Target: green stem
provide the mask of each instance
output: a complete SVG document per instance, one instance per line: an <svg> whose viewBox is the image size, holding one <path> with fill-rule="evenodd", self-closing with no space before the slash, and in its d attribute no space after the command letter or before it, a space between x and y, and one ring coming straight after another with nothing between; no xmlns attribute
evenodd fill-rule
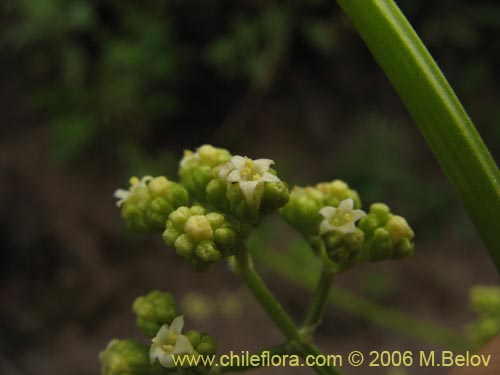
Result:
<svg viewBox="0 0 500 375"><path fill-rule="evenodd" d="M479 134L438 66L414 30L393 0L336 0L351 21L400 96L462 200L491 256L496 267L500 272L500 237L498 233L498 214L500 210L500 172Z"/></svg>
<svg viewBox="0 0 500 375"><path fill-rule="evenodd" d="M239 263L242 266L241 275L247 286L257 300L273 321L288 339L294 340L299 340L299 332L291 318L285 311L282 306L277 300L254 269L249 259Z"/></svg>
<svg viewBox="0 0 500 375"><path fill-rule="evenodd" d="M373 324L401 333L407 336L440 345L445 348L461 351L470 350L470 342L454 331L438 325L427 322L407 314L380 305L340 287L332 286L332 290L328 298L328 302L353 315L366 320ZM280 254L273 250L262 241L258 240L257 236L252 236L255 243L254 255L258 261L270 270L284 278L289 282L307 290L313 290L316 282L314 275L316 268L313 260L306 260L296 261L293 256Z"/></svg>
<svg viewBox="0 0 500 375"><path fill-rule="evenodd" d="M303 340L296 325L277 300L258 274L254 269L246 247L244 246L238 255L238 262L240 269L241 275L247 286L257 300L273 321L277 326L289 340L297 343L299 347L299 352L304 357L303 353L310 354L323 355L317 348L315 353L310 352L314 346ZM324 367L316 366L312 368L319 374L324 375L330 375L332 374L339 375L343 374L340 370L326 366Z"/></svg>
<svg viewBox="0 0 500 375"><path fill-rule="evenodd" d="M304 322L303 327L307 330L313 331L319 324L322 318L325 309L328 302L328 298L330 294L334 277L335 277L335 274L330 267L323 266L321 274L317 285L314 292L312 301Z"/></svg>

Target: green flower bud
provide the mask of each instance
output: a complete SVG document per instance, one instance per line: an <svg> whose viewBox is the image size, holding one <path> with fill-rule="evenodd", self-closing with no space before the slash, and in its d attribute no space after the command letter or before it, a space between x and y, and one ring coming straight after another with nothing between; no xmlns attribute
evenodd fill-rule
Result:
<svg viewBox="0 0 500 375"><path fill-rule="evenodd" d="M187 331L186 335L194 349L193 356L213 356L216 354L217 348L215 340L211 336L205 333L192 330L188 332ZM192 367L189 368L189 374L207 374L211 368L202 364L201 364L194 368Z"/></svg>
<svg viewBox="0 0 500 375"><path fill-rule="evenodd" d="M187 150L184 152L184 156L180 163L179 174L181 180L181 184L186 187L189 192L200 202L205 202L206 198L205 191L208 184L212 179L212 169L217 166L230 160L232 155L227 150L220 148L216 148L210 145L203 145L194 152Z"/></svg>
<svg viewBox="0 0 500 375"><path fill-rule="evenodd" d="M482 314L494 316L498 316L500 321L500 286L484 286L481 285L471 288L469 297L471 309L477 313Z"/></svg>
<svg viewBox="0 0 500 375"><path fill-rule="evenodd" d="M319 212L325 206L323 194L318 189L311 187L301 187L295 186L291 192L289 202L279 212L286 221L299 232L306 236L317 235L319 226L322 220L322 217Z"/></svg>
<svg viewBox="0 0 500 375"><path fill-rule="evenodd" d="M353 232L346 233L336 230L329 232L323 236L326 252L330 260L337 264L343 269L347 269L357 263L362 247L364 240L364 233L359 228L355 228Z"/></svg>
<svg viewBox="0 0 500 375"><path fill-rule="evenodd" d="M478 347L482 346L495 336L500 333L500 286L496 285L492 286L485 286L479 285L470 289L469 296L469 304L472 310L478 314L476 320L469 325L466 330L467 335L473 340Z"/></svg>
<svg viewBox="0 0 500 375"><path fill-rule="evenodd" d="M222 214L212 212L207 214L203 207L195 205L190 208L186 207L180 207L169 215L165 230L163 234L163 238L166 244L174 248L179 255L183 257L196 269L200 271L208 270L211 266L221 258L225 258L233 254L233 250L236 242L236 234L234 229Z"/></svg>
<svg viewBox="0 0 500 375"><path fill-rule="evenodd" d="M150 176L145 176L140 180L136 177L131 177L130 182L131 186L129 190L118 189L115 193L115 197L119 199L117 203L118 207L121 207L122 215L127 225L136 232L146 232L157 231L163 229L169 214L179 206L186 205L189 199L187 190L180 185L161 176L154 178Z"/></svg>
<svg viewBox="0 0 500 375"><path fill-rule="evenodd" d="M289 199L288 186L276 176L276 171L270 167L274 162L269 159L260 159L254 160L240 156L234 156L227 162L214 169L214 178L207 186L206 192L209 202L221 211L234 215L242 222L251 226L255 225L264 217L286 204Z"/></svg>
<svg viewBox="0 0 500 375"><path fill-rule="evenodd" d="M391 213L387 205L380 203L371 204L369 215L360 220L359 227L365 234L365 243L363 247L363 251L362 258L371 262L380 261L386 259L401 259L410 256L413 252L414 245L412 241L414 236L414 233L404 218Z"/></svg>
<svg viewBox="0 0 500 375"><path fill-rule="evenodd" d="M329 182L318 183L315 188L323 194L323 200L324 206L329 206L338 207L341 202L348 199L352 199L354 204L354 208L360 209L361 205L360 199L358 193L354 190L349 188L348 184L341 180L337 179Z"/></svg>
<svg viewBox="0 0 500 375"><path fill-rule="evenodd" d="M178 315L177 312L175 301L171 294L162 292L157 290L153 290L145 296L138 297L134 302L132 308L133 312L137 315L137 326L147 337L154 337L162 325L171 323L174 318Z"/></svg>
<svg viewBox="0 0 500 375"><path fill-rule="evenodd" d="M99 358L102 364L102 375L135 375L148 373L159 366L151 366L149 356L149 348L145 345L135 340L128 339L124 340L113 339L108 344L105 350L99 354Z"/></svg>

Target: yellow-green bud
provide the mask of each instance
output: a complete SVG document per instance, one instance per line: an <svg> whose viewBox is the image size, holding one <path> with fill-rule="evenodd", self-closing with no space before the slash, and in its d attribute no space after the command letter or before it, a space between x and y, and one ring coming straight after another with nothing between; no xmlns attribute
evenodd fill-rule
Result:
<svg viewBox="0 0 500 375"><path fill-rule="evenodd" d="M184 228L187 235L191 237L195 242L199 242L205 240L209 240L213 238L213 231L211 225L209 221L205 215L192 215L187 221Z"/></svg>
<svg viewBox="0 0 500 375"><path fill-rule="evenodd" d="M148 295L138 297L134 302L132 308L133 312L137 315L137 327L148 337L154 337L162 325L171 323L174 318L178 315L174 298L171 294L155 290L147 294Z"/></svg>

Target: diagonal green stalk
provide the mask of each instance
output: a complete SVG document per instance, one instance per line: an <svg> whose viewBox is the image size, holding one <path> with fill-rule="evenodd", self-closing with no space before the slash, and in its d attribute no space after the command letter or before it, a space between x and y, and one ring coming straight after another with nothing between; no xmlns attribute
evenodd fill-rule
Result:
<svg viewBox="0 0 500 375"><path fill-rule="evenodd" d="M500 271L500 238L498 234L500 205L500 172L479 134L438 66L414 30L393 0L336 0L350 20L391 82L421 131L468 211L498 271Z"/></svg>
<svg viewBox="0 0 500 375"><path fill-rule="evenodd" d="M328 298L330 294L335 273L330 267L323 265L322 271L313 295L312 301L303 324L304 328L312 332L319 324L329 300Z"/></svg>
<svg viewBox="0 0 500 375"><path fill-rule="evenodd" d="M239 272L247 287L269 316L277 326L290 341L296 342L299 348L299 353L305 358L306 355L323 355L313 344L306 341L293 321L269 289L260 276L256 271L255 271L245 243L237 256ZM327 366L313 366L314 371L321 375L341 375L342 373L339 369Z"/></svg>
<svg viewBox="0 0 500 375"><path fill-rule="evenodd" d="M461 352L470 349L471 345L465 337L450 329L417 318L412 316L378 304L337 286L333 286L328 297L328 302L347 312L374 324L425 342L432 342L446 348ZM252 240L255 245L253 251L256 261L275 273L292 283L307 290L314 290L316 274L314 264L302 262L298 262L291 256L274 251L256 236L252 236Z"/></svg>

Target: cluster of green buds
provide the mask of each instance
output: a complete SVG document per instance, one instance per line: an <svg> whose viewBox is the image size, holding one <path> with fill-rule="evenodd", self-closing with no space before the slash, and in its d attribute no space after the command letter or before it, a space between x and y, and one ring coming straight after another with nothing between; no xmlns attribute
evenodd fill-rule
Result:
<svg viewBox="0 0 500 375"><path fill-rule="evenodd" d="M145 374L152 370L159 369L159 365L153 366L151 365L149 355L149 347L145 344L133 339L122 339L124 340L113 339L108 344L105 350L99 354L99 358L102 364L102 375L130 375Z"/></svg>
<svg viewBox="0 0 500 375"><path fill-rule="evenodd" d="M391 213L389 207L382 203L376 203L371 205L369 214L359 222L359 228L365 233L365 241L362 258L372 262L388 259L402 259L410 256L413 252L414 245L412 241L414 236L414 232L403 217Z"/></svg>
<svg viewBox="0 0 500 375"><path fill-rule="evenodd" d="M184 320L183 316L173 316L177 314L175 301L170 294L154 290L145 296L137 298L133 305L133 310L137 315L137 324L140 329L151 341L150 347L136 340L126 339L122 340L112 339L105 350L100 353L99 357L102 364L102 375L122 375L157 374L178 371L184 374L206 374L210 369L207 365L207 361L201 361L195 366L194 358L201 356L213 356L216 352L216 344L213 338L206 333L190 331L183 335ZM180 361L175 361L177 356Z"/></svg>
<svg viewBox="0 0 500 375"><path fill-rule="evenodd" d="M276 172L271 166L275 162L269 159L261 159L253 160L247 157L231 155L227 150L204 144L195 151L186 150L184 156L180 163L179 174L181 178L181 182L198 202L203 203L208 202L219 211L233 216L244 225L251 227L256 225L265 216L286 204L289 198L289 193L287 184L279 179Z"/></svg>
<svg viewBox="0 0 500 375"><path fill-rule="evenodd" d="M197 205L190 207L180 207L169 215L163 237L166 244L174 248L179 255L183 257L198 271L204 271L210 269L213 264L222 258L232 255L236 244L236 233L232 226L225 218L223 214L215 212L207 212L202 206Z"/></svg>
<svg viewBox="0 0 500 375"><path fill-rule="evenodd" d="M469 296L470 302L470 308L477 314L477 318L467 328L467 334L477 347L480 347L486 343L495 336L500 333L500 286L476 286L471 288Z"/></svg>
<svg viewBox="0 0 500 375"><path fill-rule="evenodd" d="M169 180L162 176L158 177L146 176L141 179L133 176L130 180L130 186L129 190L119 189L114 194L117 199L117 206L121 208L122 215L127 225L133 230L139 232L155 232L163 229L167 218L170 213L177 208L188 203L189 198L187 190L179 184Z"/></svg>
<svg viewBox="0 0 500 375"><path fill-rule="evenodd" d="M279 211L285 220L305 237L316 251L324 250L324 255L342 269L346 269L362 261L377 261L385 259L399 259L410 255L413 250L413 232L404 218L391 214L387 206L379 203L371 205L369 215L361 209L361 203L358 193L341 180L320 183L315 186L301 187L293 187L289 203Z"/></svg>
<svg viewBox="0 0 500 375"><path fill-rule="evenodd" d="M298 186L293 187L288 204L280 210L282 217L293 227L311 241L312 237L319 236L319 227L324 217L320 213L321 209L328 206L334 207L338 207L340 202L350 198L353 202L355 208L358 209L362 206L357 192L349 187L345 182L337 179L331 182L325 182L319 183L315 186L302 187Z"/></svg>
<svg viewBox="0 0 500 375"><path fill-rule="evenodd" d="M180 181L197 201L203 203L207 201L205 188L212 179L212 169L224 163L229 161L232 157L228 150L220 148L216 148L210 145L203 145L194 152L190 150L186 150L180 164L179 171Z"/></svg>
<svg viewBox="0 0 500 375"><path fill-rule="evenodd" d="M138 297L133 303L132 308L137 317L137 325L141 332L148 337L153 337L159 330L162 325L171 323L178 314L175 300L171 294L157 290L154 290L147 294L148 295Z"/></svg>
<svg viewBox="0 0 500 375"><path fill-rule="evenodd" d="M138 232L161 232L167 245L171 246L197 270L202 271L210 269L215 262L234 254L236 245L248 237L250 231L265 216L280 208L288 202L289 194L287 184L280 180L272 166L274 162L269 159L261 159L253 160L247 157L231 155L228 150L207 145L203 145L195 151L186 150L180 164L179 170L180 184L161 176L159 177L146 176L141 179L133 176L130 180L130 188L126 190L120 189L114 193L127 226Z"/></svg>

